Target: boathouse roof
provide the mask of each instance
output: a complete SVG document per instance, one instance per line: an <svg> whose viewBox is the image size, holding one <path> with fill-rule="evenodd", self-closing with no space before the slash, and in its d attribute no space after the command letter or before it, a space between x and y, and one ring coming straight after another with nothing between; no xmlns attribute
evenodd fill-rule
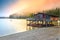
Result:
<svg viewBox="0 0 60 40"><path fill-rule="evenodd" d="M59 17L59 16L51 14L41 13L36 13L38 14L34 14L34 16L41 14L47 15L53 17Z"/></svg>

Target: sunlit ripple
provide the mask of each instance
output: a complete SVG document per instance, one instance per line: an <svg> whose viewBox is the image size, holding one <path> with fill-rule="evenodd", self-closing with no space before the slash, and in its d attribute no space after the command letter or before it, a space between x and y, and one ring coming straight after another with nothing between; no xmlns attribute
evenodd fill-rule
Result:
<svg viewBox="0 0 60 40"><path fill-rule="evenodd" d="M26 23L26 19L11 19L11 23L10 21L11 25L13 25L13 27L18 31L16 32L21 32L26 31L26 26L27 28Z"/></svg>

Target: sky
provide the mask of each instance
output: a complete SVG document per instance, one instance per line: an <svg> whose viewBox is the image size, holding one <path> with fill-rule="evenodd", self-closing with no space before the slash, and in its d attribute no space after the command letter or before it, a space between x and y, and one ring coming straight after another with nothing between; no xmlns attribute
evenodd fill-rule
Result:
<svg viewBox="0 0 60 40"><path fill-rule="evenodd" d="M11 10L7 9L9 6L16 2L16 0L0 0L0 17L8 16L8 12L10 11ZM10 10L9 11L8 11L6 10Z"/></svg>
<svg viewBox="0 0 60 40"><path fill-rule="evenodd" d="M52 8L60 7L60 0L0 0L0 17L7 17L12 14L22 15L26 15L30 13L31 12L35 13L38 12L45 10L54 9Z"/></svg>

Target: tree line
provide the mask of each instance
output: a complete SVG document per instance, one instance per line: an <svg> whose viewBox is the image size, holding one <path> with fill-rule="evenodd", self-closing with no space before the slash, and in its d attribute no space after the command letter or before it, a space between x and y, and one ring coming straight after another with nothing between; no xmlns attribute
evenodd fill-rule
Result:
<svg viewBox="0 0 60 40"><path fill-rule="evenodd" d="M56 9L47 10L42 13L45 13L49 15L52 15L60 17L60 8L54 8ZM28 16L32 18L33 16L34 18L34 13L32 13Z"/></svg>

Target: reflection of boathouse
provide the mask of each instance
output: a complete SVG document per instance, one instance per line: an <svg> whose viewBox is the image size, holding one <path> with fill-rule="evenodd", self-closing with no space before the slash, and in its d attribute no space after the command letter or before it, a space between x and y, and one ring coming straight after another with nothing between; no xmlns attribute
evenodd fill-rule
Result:
<svg viewBox="0 0 60 40"><path fill-rule="evenodd" d="M33 15L35 16L32 18L28 18L27 21L28 24L26 25L31 26L37 27L48 26L46 27L53 26L57 26L58 24L57 20L58 22L58 16L50 15L43 13L38 13Z"/></svg>

